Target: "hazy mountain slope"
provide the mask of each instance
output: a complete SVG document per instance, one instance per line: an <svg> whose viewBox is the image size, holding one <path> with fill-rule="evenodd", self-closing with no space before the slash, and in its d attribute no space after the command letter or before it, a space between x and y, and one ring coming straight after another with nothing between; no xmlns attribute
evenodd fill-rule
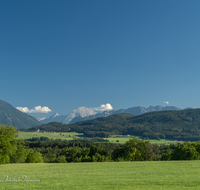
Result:
<svg viewBox="0 0 200 190"><path fill-rule="evenodd" d="M44 124L52 122L56 122L54 121L58 122L62 122L69 116L67 115L62 114L64 115L58 115L60 114L56 113L54 114L48 118L41 120L40 122Z"/></svg>
<svg viewBox="0 0 200 190"><path fill-rule="evenodd" d="M31 116L18 110L8 103L4 101L0 100L0 124L3 124L12 125L16 127L18 128L16 129L20 129L33 127L41 124L41 123Z"/></svg>

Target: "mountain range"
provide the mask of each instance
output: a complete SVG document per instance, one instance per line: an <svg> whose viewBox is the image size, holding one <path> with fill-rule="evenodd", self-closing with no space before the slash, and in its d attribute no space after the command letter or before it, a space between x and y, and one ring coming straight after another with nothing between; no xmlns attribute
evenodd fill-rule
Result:
<svg viewBox="0 0 200 190"><path fill-rule="evenodd" d="M73 112L68 115L60 115L57 113L54 114L48 118L40 121L29 115L18 110L8 103L4 101L0 100L0 124L3 124L12 125L20 129L28 128L52 122L58 122L66 124L74 124L74 123L86 120L96 119L97 118L110 116L119 113L124 113L136 115L140 115L146 113L156 111L176 110L180 110L181 109L174 106L165 106L167 107L159 106L151 106L147 108L139 106L137 107L133 107L126 109L112 110L100 112L96 112L93 108L81 107L77 109L73 110Z"/></svg>
<svg viewBox="0 0 200 190"><path fill-rule="evenodd" d="M50 122L61 122L65 124L72 124L81 121L99 118L100 117L106 117L114 114L121 113L127 113L135 115L140 115L148 112L157 111L176 110L181 110L181 109L174 106L165 106L167 107L159 106L151 106L147 108L139 106L137 107L133 107L126 109L112 110L108 111L100 112L99 113L95 112L93 108L81 107L79 107L78 109L72 110L74 111L70 114L68 115L60 115L57 113L54 114L48 118L43 120L40 120L41 123L46 124Z"/></svg>
<svg viewBox="0 0 200 190"><path fill-rule="evenodd" d="M84 137L99 137L106 138L112 135L130 135L139 136L145 139L169 139L185 141L200 141L200 109L187 109L181 110L156 111L145 113L137 116L132 114L124 113L119 113L106 117L102 117L90 120L83 121L77 122L73 124L66 124L55 122L44 124L39 126L26 129L26 131L35 131L39 129L42 131L61 132L73 132L84 133Z"/></svg>

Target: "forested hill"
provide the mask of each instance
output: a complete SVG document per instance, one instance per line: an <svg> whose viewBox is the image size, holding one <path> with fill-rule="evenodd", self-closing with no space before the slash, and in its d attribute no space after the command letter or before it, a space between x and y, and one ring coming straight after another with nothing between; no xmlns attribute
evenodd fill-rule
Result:
<svg viewBox="0 0 200 190"><path fill-rule="evenodd" d="M91 137L96 136L103 137L107 137L111 134L117 134L128 135L126 134L135 135L139 135L145 138L168 138L180 140L200 140L200 109L187 109L189 110L171 111L150 112L142 115L136 116L129 114L116 114L108 117L104 117L91 120L83 121L68 125L59 123L51 123L28 129L34 131L39 128L40 130L51 131L74 131L83 133L87 136Z"/></svg>
<svg viewBox="0 0 200 190"><path fill-rule="evenodd" d="M105 132L105 131L110 133L109 131L110 129L112 133L112 129L111 126L115 128L119 128L125 124L123 123L126 123L128 118L131 118L135 116L131 114L119 113L121 114L117 114L106 117L101 117L96 119L83 121L78 122L74 124L65 124L57 122L51 122L47 124L43 124L36 127L31 127L33 128L26 129L26 131L35 131L39 129L41 130L39 131L45 131L64 132L70 131L74 132L74 131L83 133L91 131L91 132L94 131L96 132L101 131Z"/></svg>

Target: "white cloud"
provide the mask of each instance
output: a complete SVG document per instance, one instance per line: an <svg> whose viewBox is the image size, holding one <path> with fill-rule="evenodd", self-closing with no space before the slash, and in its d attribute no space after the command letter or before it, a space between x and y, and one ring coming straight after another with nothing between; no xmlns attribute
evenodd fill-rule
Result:
<svg viewBox="0 0 200 190"><path fill-rule="evenodd" d="M20 110L22 112L28 113L29 111L30 110L26 107L16 107L16 109Z"/></svg>
<svg viewBox="0 0 200 190"><path fill-rule="evenodd" d="M108 111L113 109L113 106L112 108L111 104L107 103L108 104L103 104L99 106L101 107L94 107L93 109L96 111Z"/></svg>
<svg viewBox="0 0 200 190"><path fill-rule="evenodd" d="M169 102L168 101L164 101L165 104L169 104Z"/></svg>
<svg viewBox="0 0 200 190"><path fill-rule="evenodd" d="M52 111L52 110L45 106L41 107L42 106L38 106L34 107L34 109L30 109L30 110L26 107L17 107L15 108L25 113L48 113Z"/></svg>

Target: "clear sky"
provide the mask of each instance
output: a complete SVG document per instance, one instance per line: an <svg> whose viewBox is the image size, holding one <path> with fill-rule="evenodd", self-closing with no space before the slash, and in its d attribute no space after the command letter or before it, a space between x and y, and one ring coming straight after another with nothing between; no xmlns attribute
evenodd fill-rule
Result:
<svg viewBox="0 0 200 190"><path fill-rule="evenodd" d="M26 107L30 110L37 106L47 106L52 112L37 115L43 117L48 116L56 112L60 114L69 114L72 110L82 106L91 107L97 107L103 104L110 103L115 110L137 106L142 106L146 107L160 105L176 106L180 108L190 107L199 108L200 104L199 100L200 94L199 82L200 78L200 0L150 0L77 0L36 0L32 1L22 0L10 0L0 2L0 99L9 103L15 107Z"/></svg>

